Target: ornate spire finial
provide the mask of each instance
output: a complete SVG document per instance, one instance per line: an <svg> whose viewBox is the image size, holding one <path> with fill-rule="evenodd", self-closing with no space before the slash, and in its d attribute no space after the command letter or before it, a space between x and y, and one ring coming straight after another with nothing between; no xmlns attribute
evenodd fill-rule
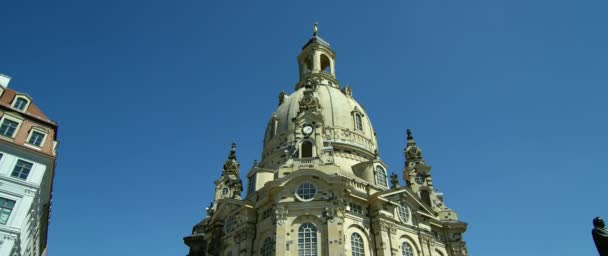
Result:
<svg viewBox="0 0 608 256"><path fill-rule="evenodd" d="M313 36L317 36L318 32L318 22L316 22L314 23Z"/></svg>
<svg viewBox="0 0 608 256"><path fill-rule="evenodd" d="M393 189L399 188L399 186L398 175L394 173L392 173L390 177L392 186L390 187Z"/></svg>
<svg viewBox="0 0 608 256"><path fill-rule="evenodd" d="M232 160L236 160L236 143L233 142L231 147L230 154L229 153L228 159Z"/></svg>
<svg viewBox="0 0 608 256"><path fill-rule="evenodd" d="M240 165L237 160L236 153L236 143L232 142L231 149L226 161L225 162L223 166L224 172L225 173L235 173L238 177L238 170L240 166Z"/></svg>
<svg viewBox="0 0 608 256"><path fill-rule="evenodd" d="M408 128L406 131L407 136L407 140L413 140L413 136L411 131L412 130Z"/></svg>

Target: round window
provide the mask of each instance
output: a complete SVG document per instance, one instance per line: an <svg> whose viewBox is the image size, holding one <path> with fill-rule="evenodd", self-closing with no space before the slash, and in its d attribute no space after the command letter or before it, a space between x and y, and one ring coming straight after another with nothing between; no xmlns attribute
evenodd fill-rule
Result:
<svg viewBox="0 0 608 256"><path fill-rule="evenodd" d="M398 213L400 218L403 223L408 223L409 219L409 216L410 212L408 206L403 203L402 203L398 209Z"/></svg>
<svg viewBox="0 0 608 256"><path fill-rule="evenodd" d="M304 183L300 185L299 185L296 191L296 195L300 200L305 201L309 201L313 199L316 194L316 189L314 185L310 183Z"/></svg>
<svg viewBox="0 0 608 256"><path fill-rule="evenodd" d="M224 195L228 194L228 188L224 187L222 190L222 195Z"/></svg>

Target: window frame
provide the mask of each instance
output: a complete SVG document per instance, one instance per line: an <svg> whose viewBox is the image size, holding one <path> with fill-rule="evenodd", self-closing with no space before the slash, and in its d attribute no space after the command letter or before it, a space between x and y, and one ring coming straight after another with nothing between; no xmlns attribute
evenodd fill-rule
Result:
<svg viewBox="0 0 608 256"><path fill-rule="evenodd" d="M315 156L315 145L313 141L309 139L306 139L301 142L299 146L300 147L299 154L300 158L314 158ZM310 155L306 154L306 157L304 150L306 149L310 149L310 152L307 151L306 153L310 153ZM311 148L305 148L304 144L308 145L309 143L310 147Z"/></svg>
<svg viewBox="0 0 608 256"><path fill-rule="evenodd" d="M412 245L411 245L406 241L405 240L402 244L402 256L414 256L414 249Z"/></svg>
<svg viewBox="0 0 608 256"><path fill-rule="evenodd" d="M45 131L42 129L34 127L32 127L28 135L25 142L27 145L32 146L37 148L41 148L43 147L49 134ZM43 135L43 136L39 146L30 142L31 139L34 133L34 132L39 133Z"/></svg>
<svg viewBox="0 0 608 256"><path fill-rule="evenodd" d="M388 178L387 174L386 169L379 165L378 164L375 168L374 173L375 184L383 187L388 188ZM380 172L383 175L379 175Z"/></svg>
<svg viewBox="0 0 608 256"><path fill-rule="evenodd" d="M34 163L32 162L21 159L17 159L17 160L14 166L13 165L13 169L10 174L10 177L18 179L25 181L29 178L32 172L34 165ZM22 162L26 164L30 164L31 165L27 171L26 177L25 178L21 178L21 177L23 173L23 165L16 176L14 174L20 162Z"/></svg>
<svg viewBox="0 0 608 256"><path fill-rule="evenodd" d="M355 116L355 130L363 131L363 129L362 118L360 114L356 113L355 112L354 118Z"/></svg>
<svg viewBox="0 0 608 256"><path fill-rule="evenodd" d="M364 132L363 116L364 117L365 117L364 113L357 107L355 107L353 111L351 113L353 120L353 130L355 131Z"/></svg>
<svg viewBox="0 0 608 256"><path fill-rule="evenodd" d="M304 182L300 183L296 188L294 192L294 194L298 200L305 202L309 202L314 200L318 193L319 192L317 187L314 183L307 181ZM311 187L314 191L314 192L309 198L305 198L301 195L300 194L301 187L305 186L303 185L310 185L310 187L306 189L310 191ZM305 195L309 195L309 192L308 194Z"/></svg>
<svg viewBox="0 0 608 256"><path fill-rule="evenodd" d="M11 106L12 108L22 112L26 112L29 106L32 101L30 98L24 95L21 95L17 94L14 98L11 104ZM22 109L17 107L17 104L20 99L25 101L26 102Z"/></svg>
<svg viewBox="0 0 608 256"><path fill-rule="evenodd" d="M298 229L298 239L297 246L298 256L317 256L319 247L318 242L319 241L317 233L318 231L317 227L312 223L302 223Z"/></svg>
<svg viewBox="0 0 608 256"><path fill-rule="evenodd" d="M6 119L7 120L18 123L17 124L17 125L11 136L6 135L0 132L0 136L6 138L14 139L19 130L20 129L23 122L23 119L17 116L11 115L10 113L6 112L4 112L4 113L0 119L0 130Z"/></svg>
<svg viewBox="0 0 608 256"><path fill-rule="evenodd" d="M365 256L365 244L364 240L362 236L356 232L353 232L350 237L351 241L351 255L354 256Z"/></svg>
<svg viewBox="0 0 608 256"><path fill-rule="evenodd" d="M6 207L0 202L0 225L6 225L9 223L13 210L14 212L15 207L17 204L17 200L4 197L0 197L0 201L2 200L7 200L5 201L9 203L12 202L12 205L10 209L7 208L9 207ZM4 223L2 223L2 219L1 216L6 213L5 212L6 209L8 209L8 214L6 214L6 219Z"/></svg>
<svg viewBox="0 0 608 256"><path fill-rule="evenodd" d="M265 238L260 249L260 255L263 256L270 256L274 255L275 250L274 246L274 242L271 237L267 237L266 240Z"/></svg>
<svg viewBox="0 0 608 256"><path fill-rule="evenodd" d="M409 224L411 219L411 211L409 207L405 202L401 202L397 210L398 212L397 211L398 216L402 223L407 224Z"/></svg>

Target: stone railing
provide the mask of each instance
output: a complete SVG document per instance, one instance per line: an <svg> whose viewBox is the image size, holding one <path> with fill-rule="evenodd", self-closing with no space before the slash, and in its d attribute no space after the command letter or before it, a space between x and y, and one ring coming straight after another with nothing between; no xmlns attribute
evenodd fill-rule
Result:
<svg viewBox="0 0 608 256"><path fill-rule="evenodd" d="M366 137L359 132L353 131L347 129L339 128L325 127L325 134L329 139L334 141L340 143L352 144L366 149L373 153L376 148L372 140Z"/></svg>
<svg viewBox="0 0 608 256"><path fill-rule="evenodd" d="M311 167L315 165L320 164L321 162L319 158L294 158L293 160L295 168L296 167Z"/></svg>

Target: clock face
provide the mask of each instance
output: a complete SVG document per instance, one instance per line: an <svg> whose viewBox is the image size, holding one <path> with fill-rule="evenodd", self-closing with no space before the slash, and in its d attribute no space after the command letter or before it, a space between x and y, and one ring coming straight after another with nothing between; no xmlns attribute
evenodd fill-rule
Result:
<svg viewBox="0 0 608 256"><path fill-rule="evenodd" d="M313 127L309 125L307 125L303 127L302 132L307 136L311 134L312 134L313 130Z"/></svg>

